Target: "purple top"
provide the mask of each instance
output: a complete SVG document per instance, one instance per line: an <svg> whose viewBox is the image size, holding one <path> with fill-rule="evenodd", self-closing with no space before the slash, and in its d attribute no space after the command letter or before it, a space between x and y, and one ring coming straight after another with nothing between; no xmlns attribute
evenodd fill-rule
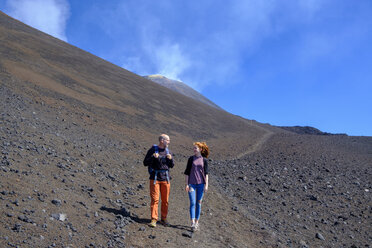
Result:
<svg viewBox="0 0 372 248"><path fill-rule="evenodd" d="M199 157L193 156L193 160L190 172L189 179L189 184L205 184L204 168L203 157L201 156Z"/></svg>

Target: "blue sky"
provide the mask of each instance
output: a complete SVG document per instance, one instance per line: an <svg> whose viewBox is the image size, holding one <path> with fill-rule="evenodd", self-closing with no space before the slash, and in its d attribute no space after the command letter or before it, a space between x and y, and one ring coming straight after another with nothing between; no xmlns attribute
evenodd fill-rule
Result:
<svg viewBox="0 0 372 248"><path fill-rule="evenodd" d="M194 88L226 110L234 114L261 122L285 126L303 125L312 126L327 132L372 136L372 0L236 0L232 1L212 0L156 0L125 0L121 1L93 0L0 0L0 9L9 15L69 43L140 75L161 74L173 79L178 79Z"/></svg>

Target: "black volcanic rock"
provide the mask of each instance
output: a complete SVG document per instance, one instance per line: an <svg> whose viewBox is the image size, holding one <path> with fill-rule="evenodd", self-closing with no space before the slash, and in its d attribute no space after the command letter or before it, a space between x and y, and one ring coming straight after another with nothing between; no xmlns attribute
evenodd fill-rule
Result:
<svg viewBox="0 0 372 248"><path fill-rule="evenodd" d="M60 201L62 200L57 199L53 199L52 202L54 205L59 206L60 206L62 202Z"/></svg>

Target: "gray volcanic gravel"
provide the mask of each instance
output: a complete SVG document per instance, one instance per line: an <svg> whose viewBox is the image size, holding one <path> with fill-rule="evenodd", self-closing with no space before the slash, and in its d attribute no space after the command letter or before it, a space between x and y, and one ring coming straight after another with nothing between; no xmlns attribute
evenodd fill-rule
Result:
<svg viewBox="0 0 372 248"><path fill-rule="evenodd" d="M5 86L0 85L0 148L1 153L0 162L0 213L1 217L0 222L1 227L0 244L10 247L60 247L70 243L79 244L91 244L91 247L115 247L124 245L125 233L125 228L132 220L120 212L115 216L103 206L107 204L112 206L116 209L124 209L128 205L134 205L136 201L135 197L141 189L135 189L128 185L124 179L131 179L131 173L121 168L125 164L138 164L138 160L111 153L110 149L118 149L122 151L128 151L129 144L116 140L107 134L98 133L88 127L83 118L75 118L73 113L62 107L53 107L15 93ZM87 235L94 230L101 232L106 236L106 240L94 240L92 235ZM92 158L93 153L99 155ZM126 199L125 204L121 199ZM109 169L105 168L110 165Z"/></svg>
<svg viewBox="0 0 372 248"><path fill-rule="evenodd" d="M221 161L213 161L211 167L212 174L223 190L235 204L235 211L244 211L248 215L253 215L261 222L262 228L272 231L278 235L278 243L290 247L371 247L372 241L372 234L371 230L372 222L371 208L372 204L372 141L366 137L330 136L329 137L309 135L277 134L272 136L260 151L248 155L240 159Z"/></svg>

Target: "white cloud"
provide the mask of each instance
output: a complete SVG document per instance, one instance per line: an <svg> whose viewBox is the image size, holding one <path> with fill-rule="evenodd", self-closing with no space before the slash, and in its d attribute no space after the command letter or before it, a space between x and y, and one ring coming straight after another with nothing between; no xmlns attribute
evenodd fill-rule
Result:
<svg viewBox="0 0 372 248"><path fill-rule="evenodd" d="M179 44L172 44L170 45L163 45L155 51L155 58L157 67L159 71L157 74L163 75L171 79L179 80L181 81L180 75L190 66L190 62L186 55L182 53Z"/></svg>
<svg viewBox="0 0 372 248"><path fill-rule="evenodd" d="M237 0L230 3L223 1L202 1L196 5L188 1L182 4L168 0L143 2L140 6L135 0L128 0L108 4L99 4L93 9L91 22L97 22L101 29L112 38L120 41L111 47L112 51L109 57L113 60L120 53L120 63L123 67L141 75L158 73L173 79L181 80L197 89L201 90L208 85L215 84L238 84L242 82L250 82L249 75L244 75L247 66L250 66L260 53L264 53L263 49L270 48L287 49L286 57L289 63L299 63L305 65L309 62L315 61L331 54L336 50L330 44L337 42L328 31L333 30L331 26L327 26L328 15L337 14L337 1L327 0L290 0L286 1L270 0L261 1L251 0Z"/></svg>
<svg viewBox="0 0 372 248"><path fill-rule="evenodd" d="M51 35L62 40L67 41L66 33L65 31L66 27L66 23L69 16L69 3L65 0L7 0L7 13L11 16L33 27Z"/></svg>

